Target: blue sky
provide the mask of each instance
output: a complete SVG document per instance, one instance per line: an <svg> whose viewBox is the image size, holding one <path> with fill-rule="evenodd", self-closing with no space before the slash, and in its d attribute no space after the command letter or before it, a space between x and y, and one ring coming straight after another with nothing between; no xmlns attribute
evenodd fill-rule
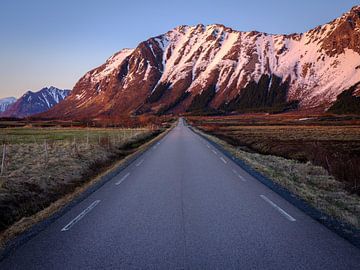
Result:
<svg viewBox="0 0 360 270"><path fill-rule="evenodd" d="M237 0L202 0L196 1L180 0L157 0L147 1L137 0L127 1L101 0L63 0L59 1L43 0L0 0L0 97L11 96L19 96L29 89L37 90L45 86L53 85L62 88L71 88L82 75L89 70L103 63L109 56L125 47L135 47L139 42L168 31L178 25L186 25L220 23L238 30L256 30L271 33L282 33L303 32L334 19L354 6L360 4L359 0L304 0L300 1L270 0L255 0L251 1Z"/></svg>

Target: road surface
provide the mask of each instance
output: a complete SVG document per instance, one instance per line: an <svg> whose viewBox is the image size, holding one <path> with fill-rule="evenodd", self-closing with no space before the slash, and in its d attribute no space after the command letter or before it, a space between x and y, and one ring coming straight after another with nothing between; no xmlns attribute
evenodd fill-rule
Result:
<svg viewBox="0 0 360 270"><path fill-rule="evenodd" d="M18 248L0 263L0 269L175 269L360 269L360 253L358 249L290 204L245 172L184 125L180 119L178 126L159 142L118 175L50 225L40 233Z"/></svg>

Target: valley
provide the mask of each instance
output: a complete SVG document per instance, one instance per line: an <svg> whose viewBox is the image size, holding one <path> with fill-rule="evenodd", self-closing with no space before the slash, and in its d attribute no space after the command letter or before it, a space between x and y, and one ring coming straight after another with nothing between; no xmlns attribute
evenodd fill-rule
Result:
<svg viewBox="0 0 360 270"><path fill-rule="evenodd" d="M2 6L0 20L10 24L0 29L5 40L0 45L5 61L0 62L2 87L0 101L0 269L317 269L359 269L360 260L360 5L349 6L350 1L303 1L295 3L260 1L230 1L226 5L204 1L157 3L82 1L45 3L12 1ZM212 24L184 25L201 21Z"/></svg>

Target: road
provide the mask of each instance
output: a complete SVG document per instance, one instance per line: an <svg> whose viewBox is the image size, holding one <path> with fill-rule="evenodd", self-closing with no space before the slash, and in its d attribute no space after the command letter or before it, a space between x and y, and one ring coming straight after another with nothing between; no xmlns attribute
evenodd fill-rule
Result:
<svg viewBox="0 0 360 270"><path fill-rule="evenodd" d="M0 263L0 269L179 269L360 269L360 251L355 247L317 222L283 199L248 174L193 132L180 119L178 126L154 146L118 175L54 222L41 232L17 249Z"/></svg>

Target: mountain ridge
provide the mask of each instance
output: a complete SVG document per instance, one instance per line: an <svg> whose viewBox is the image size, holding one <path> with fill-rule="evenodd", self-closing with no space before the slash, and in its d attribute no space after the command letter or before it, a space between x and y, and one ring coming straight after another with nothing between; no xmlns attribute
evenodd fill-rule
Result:
<svg viewBox="0 0 360 270"><path fill-rule="evenodd" d="M11 105L16 102L16 98L14 97L4 97L6 98L1 98L0 101L0 113L1 113L7 110L7 108Z"/></svg>
<svg viewBox="0 0 360 270"><path fill-rule="evenodd" d="M45 87L40 90L35 92L30 90L24 93L22 96L9 106L8 106L6 110L0 113L0 117L12 117L21 118L31 116L36 114L45 112L66 98L70 94L70 90L64 89L60 89L53 86Z"/></svg>
<svg viewBox="0 0 360 270"><path fill-rule="evenodd" d="M187 112L195 107L201 110L227 110L227 104L232 104L232 111L253 110L261 110L257 105L256 99L259 95L266 99L265 91L270 91L273 78L283 88L272 91L277 97L276 105L279 110L294 109L294 103L299 110L313 109L323 111L329 109L341 92L360 82L360 36L360 6L356 6L335 20L305 32L285 35L264 33L255 31L248 32L238 31L220 24L186 26L178 26L164 34L154 37L142 42L134 49L123 49L113 55L102 65L86 73L76 84L71 95L62 103L43 115L47 117L83 118L110 117L120 114L140 114L147 113L158 114ZM214 87L214 94L210 90L211 98L206 102L202 101L202 108L193 104L207 97L200 98L202 92ZM254 102L239 102L244 95ZM262 101L266 105L272 102Z"/></svg>

